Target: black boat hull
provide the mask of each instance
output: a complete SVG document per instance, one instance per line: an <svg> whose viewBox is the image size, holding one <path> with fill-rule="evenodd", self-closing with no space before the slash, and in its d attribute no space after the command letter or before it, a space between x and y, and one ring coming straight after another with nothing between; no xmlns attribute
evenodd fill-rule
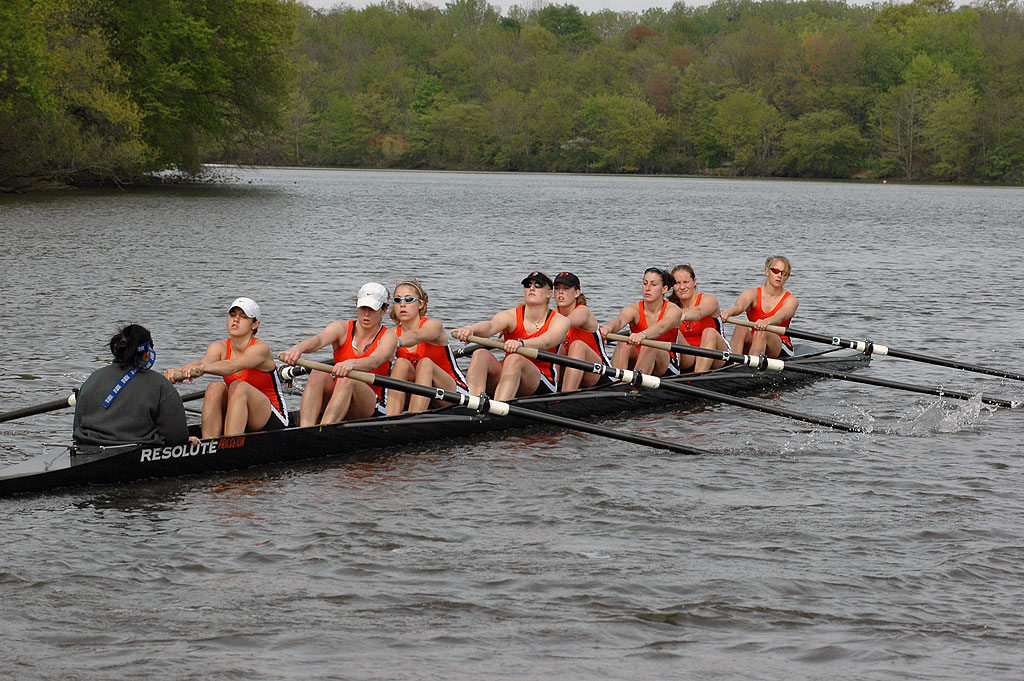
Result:
<svg viewBox="0 0 1024 681"><path fill-rule="evenodd" d="M96 453L71 455L67 448L52 455L41 455L0 471L0 497L36 493L82 485L120 483L147 478L177 477L326 457L345 461L379 455L380 451L435 441L478 437L511 431L536 430L536 422L512 416L500 417L478 414L461 407L448 407L419 414L359 420L330 425L278 430L204 440L201 444L154 448L128 445L104 449ZM592 419L627 412L690 408L708 401L669 391L636 391L620 384L604 386L567 394L522 398L513 402L519 406L575 419ZM668 379L735 396L777 391L814 381L814 376L787 372L765 373L734 365L696 376ZM803 355L787 362L845 372L865 366L870 360L868 356L829 349Z"/></svg>

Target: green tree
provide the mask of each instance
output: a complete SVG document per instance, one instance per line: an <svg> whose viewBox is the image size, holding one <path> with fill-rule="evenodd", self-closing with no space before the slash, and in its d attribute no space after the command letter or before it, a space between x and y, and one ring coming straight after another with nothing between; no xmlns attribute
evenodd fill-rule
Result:
<svg viewBox="0 0 1024 681"><path fill-rule="evenodd" d="M965 90L946 93L933 101L926 116L922 130L922 135L933 159L929 169L930 174L938 179L955 180L966 180L972 172L971 164L977 137L977 108L973 92Z"/></svg>
<svg viewBox="0 0 1024 681"><path fill-rule="evenodd" d="M561 44L573 50L581 50L598 43L599 39L586 23L578 7L570 4L563 5L550 5L542 9L537 16L540 26L556 36Z"/></svg>
<svg viewBox="0 0 1024 681"><path fill-rule="evenodd" d="M578 126L581 138L592 141L592 146L587 146L587 152L593 154L589 167L615 172L635 171L644 166L655 147L663 138L668 128L667 121L640 95L596 95L583 99L578 118ZM581 141L575 146L584 147Z"/></svg>
<svg viewBox="0 0 1024 681"><path fill-rule="evenodd" d="M10 0L0 4L0 111L10 111L17 100L45 107L52 94L48 85L50 64L46 36L40 14L34 7L32 0Z"/></svg>
<svg viewBox="0 0 1024 681"><path fill-rule="evenodd" d="M427 112L421 119L422 133L418 140L428 159L437 167L473 169L485 166L492 153L492 124L490 112L478 104L455 102Z"/></svg>
<svg viewBox="0 0 1024 681"><path fill-rule="evenodd" d="M910 84L900 84L892 87L879 97L876 107L878 145L881 152L881 168L884 175L901 175L908 180L914 180L920 176L923 163L923 152L921 138L926 102L926 95L920 87Z"/></svg>
<svg viewBox="0 0 1024 681"><path fill-rule="evenodd" d="M20 44L30 53L5 62L4 99L0 101L0 123L5 132L0 147L0 189L22 189L54 183L128 182L149 166L151 155L141 137L142 114L127 94L126 79L119 65L111 59L102 36L60 1L34 2L27 13L13 19L13 26L22 29L20 43L3 40L4 47Z"/></svg>
<svg viewBox="0 0 1024 681"><path fill-rule="evenodd" d="M774 153L782 123L779 113L762 95L750 91L738 90L730 93L717 103L714 114L710 122L712 132L717 142L725 151L737 174L771 174L774 169Z"/></svg>
<svg viewBox="0 0 1024 681"><path fill-rule="evenodd" d="M92 0L92 8L110 48L111 56L124 69L133 98L145 115L143 135L147 145L155 151L157 167L174 166L197 173L203 156L212 145L227 146L240 136L253 142L280 125L291 82L291 70L285 49L295 32L295 6L278 0L209 0L200 3L183 0Z"/></svg>
<svg viewBox="0 0 1024 681"><path fill-rule="evenodd" d="M536 117L535 103L524 94L512 89L507 89L491 101L490 108L496 142L494 161L498 167L511 170L527 170L531 165L530 159L534 144L534 138L529 121Z"/></svg>
<svg viewBox="0 0 1024 681"><path fill-rule="evenodd" d="M799 177L848 178L861 164L866 141L856 126L852 124L843 112L836 110L823 110L807 113L786 124L781 140L784 151L781 162L787 174Z"/></svg>

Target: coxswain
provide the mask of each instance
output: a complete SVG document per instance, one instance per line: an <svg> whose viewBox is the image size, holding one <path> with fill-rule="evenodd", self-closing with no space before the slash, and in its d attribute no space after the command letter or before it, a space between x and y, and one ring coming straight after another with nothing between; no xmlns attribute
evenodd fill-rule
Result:
<svg viewBox="0 0 1024 681"><path fill-rule="evenodd" d="M735 304L721 313L724 322L731 317L745 312L748 320L754 323L754 329L737 325L730 340L732 352L758 356L764 354L771 358L792 357L794 352L792 343L788 336L776 334L765 330L768 325L788 327L798 308L798 299L784 288L792 271L789 260L783 256L771 256L765 260L765 281L763 286L744 290L739 296Z"/></svg>
<svg viewBox="0 0 1024 681"><path fill-rule="evenodd" d="M293 366L303 354L315 352L329 345L333 347L334 366L331 373L313 371L303 393L300 408L300 426L323 425L337 423L346 419L366 418L386 413L386 392L379 386L373 386L347 377L350 371L355 370L387 376L398 345L398 339L394 332L383 325L383 318L388 309L389 292L385 286L372 282L361 286L356 297L356 320L331 322L317 334L298 343L288 350L279 353L278 358Z"/></svg>
<svg viewBox="0 0 1024 681"><path fill-rule="evenodd" d="M678 374L678 369L674 364L672 354L668 351L641 345L642 340L654 340L675 342L682 312L677 305L664 299L670 289L671 276L662 269L653 267L645 270L642 282L642 301L626 306L615 319L600 327L603 339L629 325L630 331L628 342L619 342L612 356L612 366L621 369L632 369L650 375L661 376L667 373Z"/></svg>
<svg viewBox="0 0 1024 681"><path fill-rule="evenodd" d="M465 342L470 335L488 337L502 333L506 355L500 363L489 350L481 348L473 353L467 374L469 392L474 395L486 392L503 401L519 396L556 392L556 377L552 363L527 358L514 352L517 347L530 347L555 353L570 329L570 321L549 307L554 285L551 278L541 271L533 271L520 282L524 288L524 304L497 313L491 320L478 322L452 331L454 337Z"/></svg>
<svg viewBox="0 0 1024 681"><path fill-rule="evenodd" d="M611 361L607 354L604 340L599 331L599 323L591 310L581 289L580 279L572 272L560 272L554 279L554 296L558 313L568 318L571 326L557 352L568 357L593 363L610 365ZM564 392L574 391L582 387L590 387L599 381L602 375L573 368L565 367L560 372L560 390Z"/></svg>
<svg viewBox="0 0 1024 681"><path fill-rule="evenodd" d="M455 392L464 392L468 390L466 378L458 364L448 341L448 334L439 320L427 317L428 293L416 279L408 279L398 284L395 288L389 315L397 325L395 331L400 343L390 374L394 378ZM387 400L387 415L401 414L405 408L406 393L389 389ZM424 411L432 405L429 397L418 395L409 396L408 411L413 413Z"/></svg>
<svg viewBox="0 0 1024 681"><path fill-rule="evenodd" d="M152 336L146 328L138 324L130 324L120 329L110 340L109 347L114 359L112 363L93 372L77 392L73 422L73 438L76 446L103 446L133 443L146 446L177 445L188 441L186 415L180 395L162 374L151 370L156 357Z"/></svg>
<svg viewBox="0 0 1024 681"><path fill-rule="evenodd" d="M165 370L164 375L172 382L191 381L206 374L223 377L223 382L212 382L206 389L202 412L202 437L207 438L242 434L248 431L275 430L289 426L288 412L273 356L265 342L255 337L262 320L260 306L252 298L238 297L229 305L227 320L228 339L211 342L202 358L179 367Z"/></svg>
<svg viewBox="0 0 1024 681"><path fill-rule="evenodd" d="M693 269L689 264L681 264L670 270L674 281L673 292L668 299L682 309L681 323L678 329L677 343L685 343L692 346L721 351L729 351L729 346L723 335L723 326L719 301L715 296L697 291L697 278ZM698 373L722 366L724 361L681 353L676 353L676 362L681 371L693 371Z"/></svg>

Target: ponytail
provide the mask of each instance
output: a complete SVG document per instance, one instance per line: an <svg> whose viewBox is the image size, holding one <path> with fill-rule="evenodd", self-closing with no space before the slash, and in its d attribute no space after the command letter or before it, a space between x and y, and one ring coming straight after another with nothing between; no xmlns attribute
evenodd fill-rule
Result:
<svg viewBox="0 0 1024 681"><path fill-rule="evenodd" d="M129 324L121 329L111 338L109 346L115 362L120 368L127 369L140 367L147 363L147 355L152 347L152 336L146 328L137 324Z"/></svg>

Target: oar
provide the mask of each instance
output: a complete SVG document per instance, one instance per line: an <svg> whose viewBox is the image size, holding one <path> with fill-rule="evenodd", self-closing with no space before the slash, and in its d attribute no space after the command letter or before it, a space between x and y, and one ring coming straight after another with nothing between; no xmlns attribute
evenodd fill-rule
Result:
<svg viewBox="0 0 1024 681"><path fill-rule="evenodd" d="M698 397L712 401L717 401L762 412L850 432L865 432L862 427L839 421L818 417L713 391L694 386L665 381L657 377L629 370L622 370L602 364L588 362L532 348L520 347L516 352L530 358L554 363L609 377L615 380L638 385L651 389L662 389ZM468 340L478 344L496 348L503 347L502 342L470 335ZM609 334L608 338L614 340L628 340L627 337Z"/></svg>
<svg viewBox="0 0 1024 681"><path fill-rule="evenodd" d="M64 408L75 406L76 402L76 393L72 393L68 397L34 406L23 408L0 414L0 423ZM206 391L188 394L181 397L183 402L189 401L202 398Z"/></svg>
<svg viewBox="0 0 1024 681"><path fill-rule="evenodd" d="M23 408L0 414L0 422L5 422L28 416L34 415L72 406L76 404L76 394L72 393L65 398L29 407Z"/></svg>
<svg viewBox="0 0 1024 681"><path fill-rule="evenodd" d="M1014 401L982 395L978 396L967 393L921 385L856 375L835 370L804 366L763 356L757 357L736 353L719 351L682 344L661 341L643 340L642 344L660 349L716 359L727 362L742 364L763 370L784 371L813 375L851 382L884 387L963 400L970 400L978 397L984 403L996 406L1012 408L1021 406L1024 402ZM628 337L609 334L610 339L624 341Z"/></svg>
<svg viewBox="0 0 1024 681"><path fill-rule="evenodd" d="M481 349L481 346L477 344L469 344L457 349L453 350L454 357L461 358L472 355L477 349Z"/></svg>
<svg viewBox="0 0 1024 681"><path fill-rule="evenodd" d="M709 454L706 450L615 430L593 424L541 412L481 396L471 396L438 388L432 388L415 383L360 371L353 370L348 373L348 377L371 385L379 385L387 388L443 401L474 410L500 416L509 415L624 441L688 455ZM299 359L296 364L306 368L330 373L333 369L332 365L307 360Z"/></svg>
<svg viewBox="0 0 1024 681"><path fill-rule="evenodd" d="M1003 370L975 365L891 348L865 340L851 340L804 331L792 328L769 325L766 330L774 333L855 350L866 353L900 358L990 375L1024 381L1024 375ZM746 319L731 318L725 321L736 325L753 328L754 324Z"/></svg>

